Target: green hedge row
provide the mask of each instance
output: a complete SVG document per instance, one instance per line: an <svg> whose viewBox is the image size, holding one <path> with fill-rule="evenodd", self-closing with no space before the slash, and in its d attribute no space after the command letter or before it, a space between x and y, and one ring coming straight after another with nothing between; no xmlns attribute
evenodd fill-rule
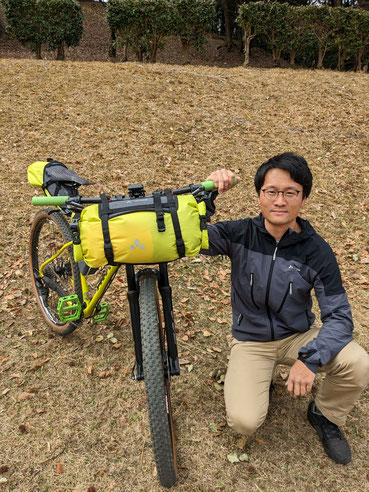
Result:
<svg viewBox="0 0 369 492"><path fill-rule="evenodd" d="M112 33L113 45L110 53L114 55L117 43L123 45L127 57L127 49L131 48L139 61L148 61L155 62L158 50L164 47L166 38L171 35L177 35L181 40L186 64L189 60L189 51L192 46L199 50L203 48L207 40L205 35L213 29L216 17L215 0L109 0L107 7L107 20Z"/></svg>
<svg viewBox="0 0 369 492"><path fill-rule="evenodd" d="M296 56L302 61L316 58L316 68L323 68L323 62L328 51L335 50L337 68L340 70L344 68L345 62L349 62L356 70L361 70L363 65L369 61L369 11L350 8L333 8L325 6L317 7L313 6L295 7L286 3L268 2L254 2L240 5L238 17L236 21L244 30L244 49L245 55L244 66L249 65L250 53L250 42L257 37L265 43L272 52L274 61L277 66L282 55L289 56L290 64L294 65Z"/></svg>
<svg viewBox="0 0 369 492"><path fill-rule="evenodd" d="M78 45L83 33L83 18L80 5L76 0L0 0L0 5L3 6L7 22L7 32L36 53L37 58L41 58L41 45L46 44L50 50L57 50L57 59L63 60L65 58L64 51L64 46L74 46Z"/></svg>

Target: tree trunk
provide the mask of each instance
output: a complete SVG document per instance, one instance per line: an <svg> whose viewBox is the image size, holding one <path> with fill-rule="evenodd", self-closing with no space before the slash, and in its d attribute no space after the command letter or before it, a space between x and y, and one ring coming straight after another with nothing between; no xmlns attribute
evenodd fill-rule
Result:
<svg viewBox="0 0 369 492"><path fill-rule="evenodd" d="M228 0L221 0L221 3L223 10L225 25L225 47L226 45L228 51L232 51L233 47L232 38L232 30L230 12L228 2Z"/></svg>
<svg viewBox="0 0 369 492"><path fill-rule="evenodd" d="M243 39L244 45L244 52L245 56L243 66L246 67L249 65L250 59L250 50L251 40L256 36L253 34L251 34L252 28L250 27L246 30L245 28L244 31Z"/></svg>
<svg viewBox="0 0 369 492"><path fill-rule="evenodd" d="M158 36L154 33L153 36L153 42L151 51L150 56L150 62L152 63L156 63L157 54L160 37Z"/></svg>
<svg viewBox="0 0 369 492"><path fill-rule="evenodd" d="M292 50L290 53L290 58L289 63L291 67L294 67L295 63L296 50Z"/></svg>
<svg viewBox="0 0 369 492"><path fill-rule="evenodd" d="M41 44L37 45L36 44L35 50L37 60L38 59L42 59L41 46Z"/></svg>
<svg viewBox="0 0 369 492"><path fill-rule="evenodd" d="M363 46L358 49L356 60L356 66L355 70L357 71L361 71L362 67L362 57L365 50L365 47Z"/></svg>
<svg viewBox="0 0 369 492"><path fill-rule="evenodd" d="M182 45L184 60L184 64L190 64L190 60L189 57L191 45L190 43L183 40L182 41Z"/></svg>
<svg viewBox="0 0 369 492"><path fill-rule="evenodd" d="M323 47L321 43L319 43L318 56L318 62L317 67L318 69L322 69L323 67Z"/></svg>
<svg viewBox="0 0 369 492"><path fill-rule="evenodd" d="M123 49L123 60L121 61L126 62L128 61L128 41L124 44Z"/></svg>
<svg viewBox="0 0 369 492"><path fill-rule="evenodd" d="M57 53L56 60L64 61L65 60L65 56L64 43L62 43L58 46L57 51Z"/></svg>
<svg viewBox="0 0 369 492"><path fill-rule="evenodd" d="M111 36L109 50L109 57L112 58L116 58L117 51L116 47L117 49L116 43L117 45L117 39L115 30L111 30Z"/></svg>
<svg viewBox="0 0 369 492"><path fill-rule="evenodd" d="M339 71L343 71L344 69L344 51L340 46L338 49L338 55L337 68Z"/></svg>
<svg viewBox="0 0 369 492"><path fill-rule="evenodd" d="M4 35L4 38L6 33L5 28L0 18L0 40Z"/></svg>

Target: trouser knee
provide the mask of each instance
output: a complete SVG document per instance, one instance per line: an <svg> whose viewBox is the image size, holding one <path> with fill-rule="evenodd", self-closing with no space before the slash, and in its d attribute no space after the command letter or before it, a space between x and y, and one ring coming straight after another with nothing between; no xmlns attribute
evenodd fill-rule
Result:
<svg viewBox="0 0 369 492"><path fill-rule="evenodd" d="M361 389L365 389L369 382L369 355L360 347L361 351L360 354L356 353L351 353L348 357L347 354L345 358L340 364L339 368L344 379L350 381L354 384Z"/></svg>
<svg viewBox="0 0 369 492"><path fill-rule="evenodd" d="M236 432L240 434L245 436L249 436L252 434L261 426L265 419L265 415L250 414L245 411L239 412L227 412L227 422L229 426Z"/></svg>

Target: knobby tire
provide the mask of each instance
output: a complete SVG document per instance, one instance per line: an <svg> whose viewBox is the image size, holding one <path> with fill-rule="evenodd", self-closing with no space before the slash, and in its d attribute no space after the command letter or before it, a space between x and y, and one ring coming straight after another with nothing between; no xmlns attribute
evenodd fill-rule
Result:
<svg viewBox="0 0 369 492"><path fill-rule="evenodd" d="M150 276L146 276L141 279L140 286L140 313L144 377L151 433L152 444L159 480L162 486L169 488L177 482L177 471L174 436L170 400L170 379L167 374L165 338L160 316L156 283L156 279Z"/></svg>
<svg viewBox="0 0 369 492"><path fill-rule="evenodd" d="M29 249L29 261L32 284L38 305L49 327L56 333L60 335L66 335L72 332L81 324L82 320L62 322L59 317L57 309L58 301L60 297L76 294L82 306L83 301L81 281L78 264L73 260L73 246L66 248L61 255L47 265L44 270L44 279L39 279L39 268L46 260L52 256L66 243L72 240L72 234L67 220L60 212L53 210L43 210L36 215L32 225Z"/></svg>

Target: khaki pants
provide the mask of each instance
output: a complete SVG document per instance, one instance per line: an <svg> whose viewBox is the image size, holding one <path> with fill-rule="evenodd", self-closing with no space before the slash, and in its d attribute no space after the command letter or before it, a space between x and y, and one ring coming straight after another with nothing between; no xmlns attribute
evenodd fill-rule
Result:
<svg viewBox="0 0 369 492"><path fill-rule="evenodd" d="M269 389L276 364L293 365L297 358L299 349L318 335L319 328L313 327L306 332L297 334L282 340L269 342L241 342L236 340L232 342L230 358L225 381L224 391L228 425L236 431L244 435L251 435L264 421L267 413L269 402ZM349 412L353 407L361 392L369 382L369 356L361 346L352 341L340 351L338 355L317 371L327 373L324 381L315 399L316 405L327 419L339 426L344 425Z"/></svg>

